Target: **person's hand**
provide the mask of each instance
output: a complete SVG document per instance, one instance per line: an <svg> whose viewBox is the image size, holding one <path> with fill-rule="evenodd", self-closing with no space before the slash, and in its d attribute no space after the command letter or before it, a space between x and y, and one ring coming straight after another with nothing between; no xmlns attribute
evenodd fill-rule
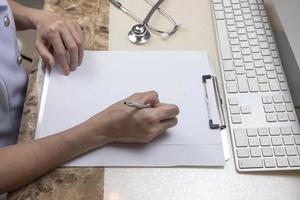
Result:
<svg viewBox="0 0 300 200"><path fill-rule="evenodd" d="M100 121L105 121L106 126L105 131L101 131L101 137L105 136L109 143L111 142L124 143L145 143L149 142L154 138L163 133L169 128L174 127L177 123L177 117L176 117L179 113L179 109L176 105L161 103L159 101L157 92L151 91L150 92L140 93L134 94L126 99L114 104L102 112L89 119L88 122L90 126L94 127L94 131L97 132L97 128ZM132 101L140 103L153 105L153 108L149 108L141 109L134 108L124 105L124 101Z"/></svg>
<svg viewBox="0 0 300 200"><path fill-rule="evenodd" d="M36 11L34 22L37 32L37 36L35 45L38 52L44 60L46 60L50 66L54 65L55 61L54 57L56 57L59 64L66 75L75 70L77 66L81 65L83 57L83 46L84 38L80 26L76 23L70 20L64 19L60 15L46 11ZM53 56L51 51L55 54Z"/></svg>

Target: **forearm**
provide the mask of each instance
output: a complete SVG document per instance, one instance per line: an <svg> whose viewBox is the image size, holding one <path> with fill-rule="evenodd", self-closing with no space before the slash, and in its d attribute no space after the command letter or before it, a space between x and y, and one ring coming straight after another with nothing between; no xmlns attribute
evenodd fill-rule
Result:
<svg viewBox="0 0 300 200"><path fill-rule="evenodd" d="M34 21L37 16L42 10L26 7L12 0L10 0L9 2L15 21L17 31L18 30L34 29L35 27Z"/></svg>
<svg viewBox="0 0 300 200"><path fill-rule="evenodd" d="M13 190L29 182L46 173L52 169L79 155L84 153L90 150L104 145L108 142L107 139L96 134L94 132L87 123L81 125L63 132L44 138L27 143L15 145L0 149L0 193ZM99 131L105 131L104 129Z"/></svg>

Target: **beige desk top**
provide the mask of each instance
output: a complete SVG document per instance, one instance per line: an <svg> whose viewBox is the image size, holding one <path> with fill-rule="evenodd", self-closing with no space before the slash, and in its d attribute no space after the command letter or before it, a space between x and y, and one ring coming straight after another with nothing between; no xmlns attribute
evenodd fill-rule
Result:
<svg viewBox="0 0 300 200"><path fill-rule="evenodd" d="M258 173L240 174L236 172L233 157L226 164L224 169L206 168L139 168L106 168L104 182L104 199L109 200L146 200L169 199L188 200L212 199L221 200L229 200L237 199L250 200L254 199L259 200L273 200L283 199L296 200L300 199L300 172ZM136 46L129 43L126 36L129 30L135 23L132 19L122 13L113 6L110 9L110 21L109 50L199 50L208 51L213 61L218 64L218 53L212 20L209 0L187 0L183 1L177 0L170 0L165 2L163 6L171 15L183 22L183 27L175 36L166 41L162 41L155 35L148 44L143 46ZM280 31L280 25L273 17L274 13L272 9L271 0L267 0L266 3L274 23L273 28ZM142 7L136 7L144 2L142 1L133 5L136 0L129 1L131 8L143 9ZM216 68L217 74L220 74L220 69Z"/></svg>

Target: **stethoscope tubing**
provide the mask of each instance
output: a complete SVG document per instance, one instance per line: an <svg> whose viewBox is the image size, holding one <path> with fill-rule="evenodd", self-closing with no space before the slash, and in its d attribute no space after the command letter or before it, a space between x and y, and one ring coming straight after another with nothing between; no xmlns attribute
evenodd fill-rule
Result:
<svg viewBox="0 0 300 200"><path fill-rule="evenodd" d="M148 23L149 22L144 23L144 20L141 19L128 9L122 5L119 1L115 0L110 0L111 3L121 10L126 14L139 23L143 24L150 30L154 33L160 35L165 35L169 36L174 34L177 30L179 26L173 18L162 9L158 6L156 9L171 23L175 26L170 30L166 31L160 30L148 24ZM152 6L155 6L155 3L149 0L145 0L146 2L147 3ZM149 19L148 21L151 19L149 17ZM150 13L149 11L148 15Z"/></svg>

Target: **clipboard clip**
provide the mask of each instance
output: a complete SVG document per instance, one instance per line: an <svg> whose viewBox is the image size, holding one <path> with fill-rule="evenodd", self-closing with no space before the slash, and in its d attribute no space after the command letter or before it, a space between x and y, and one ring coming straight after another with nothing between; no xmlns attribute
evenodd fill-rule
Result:
<svg viewBox="0 0 300 200"><path fill-rule="evenodd" d="M203 75L202 77L202 81L204 85L205 91L205 98L208 110L208 114L209 122L210 129L222 129L226 128L226 126L224 114L222 107L222 99L221 99L216 77L211 75ZM218 112L219 114L220 124L214 123L211 112L208 94L207 84L206 83L208 79L212 79L213 83L214 92L215 94L215 98L217 105Z"/></svg>

